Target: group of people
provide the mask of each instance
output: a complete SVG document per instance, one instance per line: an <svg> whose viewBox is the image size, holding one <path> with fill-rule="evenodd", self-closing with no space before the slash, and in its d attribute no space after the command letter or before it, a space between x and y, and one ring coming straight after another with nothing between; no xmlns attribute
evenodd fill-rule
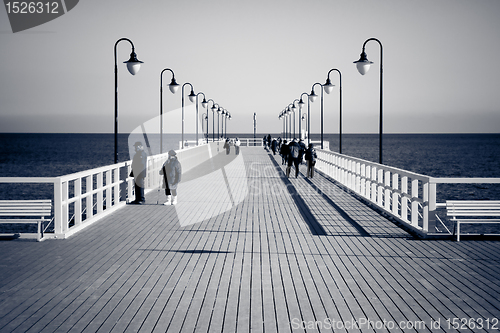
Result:
<svg viewBox="0 0 500 333"><path fill-rule="evenodd" d="M307 164L307 177L313 178L314 174L314 167L316 163L317 154L312 143L309 143L307 149L303 140L292 139L289 143L286 139L282 141L280 137L272 139L270 135L264 138L264 148L272 150L275 156L278 151L282 158L282 165L287 165L286 170L287 179L290 175L291 167L295 165L295 176L297 179L299 172L299 165L305 160ZM182 168L174 150L169 150L167 159L162 166L159 172L163 181L162 188L164 188L167 199L164 205L173 205L177 204L177 187L181 180ZM132 171L130 175L135 181L135 200L130 203L134 204L145 204L145 198L144 190L147 171L147 155L144 151L143 143L138 141L134 144L135 152L132 162ZM239 155L240 142L238 138L233 141L228 138L225 142L223 148L226 149L226 154L230 154L230 148L233 144L235 148L235 154Z"/></svg>
<svg viewBox="0 0 500 333"><path fill-rule="evenodd" d="M296 138L287 143L287 139L282 141L280 137L274 139L269 135L263 139L265 149L271 149L275 156L278 151L282 158L282 165L287 165L286 172L286 177L290 176L291 167L295 165L295 176L297 179L299 172L299 166L305 160L307 164L307 172L306 177L314 178L314 167L316 163L317 154L313 144L309 143L307 149L303 139L297 140Z"/></svg>
<svg viewBox="0 0 500 333"><path fill-rule="evenodd" d="M226 155L229 155L230 153L230 149L231 145L234 145L235 149L235 154L238 155L239 155L240 147L241 143L239 139L237 138L234 139L234 141L228 138L226 138L223 148L226 150Z"/></svg>
<svg viewBox="0 0 500 333"><path fill-rule="evenodd" d="M181 180L182 168L174 150L170 150L168 153L168 157L160 169L159 174L163 175L162 180L162 188L164 188L167 199L164 205L177 205L177 187ZM132 171L130 176L134 177L135 185L135 200L130 203L133 204L138 204L140 205L145 203L145 196L144 192L145 184L145 180L147 172L147 155L144 151L143 143L138 141L134 144L135 150L135 154L132 161Z"/></svg>

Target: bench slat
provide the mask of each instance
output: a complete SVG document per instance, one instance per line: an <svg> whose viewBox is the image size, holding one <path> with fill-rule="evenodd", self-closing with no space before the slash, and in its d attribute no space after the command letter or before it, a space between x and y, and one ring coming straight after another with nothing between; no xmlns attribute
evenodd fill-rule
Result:
<svg viewBox="0 0 500 333"><path fill-rule="evenodd" d="M500 210L496 210L492 211L488 210L458 210L460 211L455 210L451 210L447 212L448 217L449 216L500 216Z"/></svg>
<svg viewBox="0 0 500 333"><path fill-rule="evenodd" d="M0 219L0 224L15 224L20 223L24 224L29 223L34 223L44 221L48 221L44 219Z"/></svg>
<svg viewBox="0 0 500 333"><path fill-rule="evenodd" d="M37 223L38 227L37 233L38 235L37 240L40 241L43 239L43 231L41 227L42 222L47 221L44 217L47 216L51 216L52 210L52 200L48 199L41 200L0 200L0 216L5 216L8 218L0 218L0 224L14 224ZM30 219L24 218L11 218L17 216L30 217L34 217Z"/></svg>

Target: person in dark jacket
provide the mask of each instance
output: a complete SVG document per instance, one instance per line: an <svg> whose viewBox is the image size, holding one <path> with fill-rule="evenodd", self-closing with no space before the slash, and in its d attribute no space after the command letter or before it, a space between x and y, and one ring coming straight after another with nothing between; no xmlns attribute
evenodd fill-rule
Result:
<svg viewBox="0 0 500 333"><path fill-rule="evenodd" d="M273 150L273 155L276 155L276 152L278 147L278 143L276 139L273 139L271 144L272 152Z"/></svg>
<svg viewBox="0 0 500 333"><path fill-rule="evenodd" d="M300 139L298 143L300 147L299 158L299 164L302 164L303 160L303 157L306 150L307 149L303 139Z"/></svg>
<svg viewBox="0 0 500 333"><path fill-rule="evenodd" d="M159 173L164 176L163 179L163 188L165 188L165 193L167 197L167 201L163 205L173 205L177 204L177 189L178 185L181 181L182 169L181 165L177 158L176 153L173 149L168 152L168 158L163 165Z"/></svg>
<svg viewBox="0 0 500 333"><path fill-rule="evenodd" d="M130 203L132 204L145 204L145 196L144 192L145 180L147 172L147 156L144 151L142 142L137 141L134 145L136 153L135 154L132 161L132 170L131 174L134 178L135 196L135 200Z"/></svg>
<svg viewBox="0 0 500 333"><path fill-rule="evenodd" d="M230 142L229 138L227 138L224 144L223 148L226 149L226 154L229 155L230 153Z"/></svg>
<svg viewBox="0 0 500 333"><path fill-rule="evenodd" d="M305 159L307 163L307 177L313 178L314 174L314 167L316 162L317 156L316 151L312 143L310 143L307 150L305 152Z"/></svg>
<svg viewBox="0 0 500 333"><path fill-rule="evenodd" d="M282 157L282 165L285 165L287 162L289 150L288 147L287 140L284 140L282 145L281 146L280 150L280 154Z"/></svg>
<svg viewBox="0 0 500 333"><path fill-rule="evenodd" d="M299 165L300 147L296 139L295 139L288 145L289 151L288 158L288 162L286 171L286 175L288 178L290 174L291 166L294 165L295 167L295 178L297 178L299 173Z"/></svg>

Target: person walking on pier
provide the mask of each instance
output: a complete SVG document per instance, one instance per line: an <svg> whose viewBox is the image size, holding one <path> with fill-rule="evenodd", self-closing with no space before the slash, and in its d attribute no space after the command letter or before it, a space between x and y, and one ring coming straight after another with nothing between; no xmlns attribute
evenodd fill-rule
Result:
<svg viewBox="0 0 500 333"><path fill-rule="evenodd" d="M130 176L134 177L135 196L135 200L130 203L132 204L145 204L145 196L144 192L145 180L147 172L147 156L144 150L142 142L138 141L134 143L135 150L136 152L133 158L132 165L132 170Z"/></svg>
<svg viewBox="0 0 500 333"><path fill-rule="evenodd" d="M288 147L287 140L284 140L282 145L281 146L280 150L280 154L282 158L282 165L284 165L287 163L289 151Z"/></svg>
<svg viewBox="0 0 500 333"><path fill-rule="evenodd" d="M304 155L307 148L306 147L303 139L300 139L298 143L300 147L299 156L299 164L302 164Z"/></svg>
<svg viewBox="0 0 500 333"><path fill-rule="evenodd" d="M238 138L236 138L234 143L235 149L235 155L239 155L239 152L241 143Z"/></svg>
<svg viewBox="0 0 500 333"><path fill-rule="evenodd" d="M278 147L278 143L276 139L272 139L271 146L272 152L273 150L273 155L276 155L277 147Z"/></svg>
<svg viewBox="0 0 500 333"><path fill-rule="evenodd" d="M316 151L313 144L311 143L310 143L305 153L305 159L307 162L307 171L306 176L312 178L313 178L314 174L314 167L316 163L317 156Z"/></svg>
<svg viewBox="0 0 500 333"><path fill-rule="evenodd" d="M165 193L167 197L167 201L163 205L173 205L177 204L177 189L178 185L181 181L182 169L181 165L177 158L176 153L173 149L168 152L168 158L163 165L159 173L163 176L163 188L165 188Z"/></svg>
<svg viewBox="0 0 500 333"><path fill-rule="evenodd" d="M289 177L292 164L293 165L295 165L295 178L297 178L299 173L299 165L300 147L296 139L295 139L287 146L289 147L288 162L286 170L286 174L287 178Z"/></svg>
<svg viewBox="0 0 500 333"><path fill-rule="evenodd" d="M226 155L229 155L230 153L230 142L229 138L227 138L224 144L223 148L226 149Z"/></svg>

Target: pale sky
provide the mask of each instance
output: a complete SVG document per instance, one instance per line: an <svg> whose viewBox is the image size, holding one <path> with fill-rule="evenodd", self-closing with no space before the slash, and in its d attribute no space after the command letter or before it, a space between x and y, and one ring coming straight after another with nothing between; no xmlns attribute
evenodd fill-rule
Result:
<svg viewBox="0 0 500 333"><path fill-rule="evenodd" d="M255 0L179 1L81 0L75 8L59 18L23 32L12 33L5 9L0 9L0 132L25 132L112 133L114 129L114 43L125 36L134 42L138 58L144 62L139 73L132 77L122 62L128 60L131 49L127 41L118 44L119 82L119 131L126 134L159 114L159 76L162 69L172 68L180 84L190 81L196 93L201 92L232 113L232 120L228 122L229 132L253 133L253 112L257 113L258 133L279 133L283 127L278 115L285 107L304 92L309 93L314 82L324 83L329 69L338 68L342 73L344 133L378 133L380 48L376 42L367 43L366 51L369 59L375 63L364 77L358 73L353 62L359 58L364 40L374 37L383 43L384 89L384 133L500 133L500 67L496 64L500 51L500 0L382 0L378 1L312 0ZM331 95L324 94L325 133L338 133L338 74L332 71L331 78L336 87ZM164 74L164 111L178 109L181 104L181 92L171 95L166 86L170 80L170 72ZM320 99L311 105L313 133L319 131Z"/></svg>

